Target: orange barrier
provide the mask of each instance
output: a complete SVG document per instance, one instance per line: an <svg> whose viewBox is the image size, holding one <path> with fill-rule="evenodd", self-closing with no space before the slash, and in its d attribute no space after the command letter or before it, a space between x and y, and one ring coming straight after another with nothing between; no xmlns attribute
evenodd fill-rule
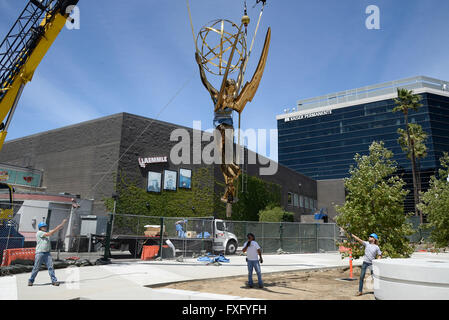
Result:
<svg viewBox="0 0 449 320"><path fill-rule="evenodd" d="M35 257L35 248L21 248L17 249L9 249L3 250L3 257L1 266L9 266L13 261L18 260L30 260L34 261Z"/></svg>
<svg viewBox="0 0 449 320"><path fill-rule="evenodd" d="M149 246L143 246L141 257L141 260L149 260L153 259L158 255L159 251L159 246L157 245L153 245ZM168 248L168 246L164 245L163 248Z"/></svg>

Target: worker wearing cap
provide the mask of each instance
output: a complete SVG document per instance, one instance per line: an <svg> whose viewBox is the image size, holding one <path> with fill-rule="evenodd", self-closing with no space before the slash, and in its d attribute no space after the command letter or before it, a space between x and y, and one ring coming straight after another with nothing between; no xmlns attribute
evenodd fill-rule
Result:
<svg viewBox="0 0 449 320"><path fill-rule="evenodd" d="M359 242L364 246L365 246L365 250L359 283L359 290L356 296L361 296L363 289L363 284L367 268L370 268L371 274L373 274L372 265L372 261L377 258L381 258L382 253L378 245L378 241L379 239L377 234L373 233L369 237L369 241L364 241L360 239L360 238L356 236L351 234L352 237Z"/></svg>
<svg viewBox="0 0 449 320"><path fill-rule="evenodd" d="M52 257L50 253L51 249L51 245L50 238L53 234L62 229L68 219L64 219L61 224L54 229L47 232L48 226L45 222L39 223L38 227L39 231L36 233L36 237L37 243L36 248L35 261L31 276L28 282L28 286L33 286L33 284L41 265L45 263L52 281L52 285L59 286L54 270Z"/></svg>

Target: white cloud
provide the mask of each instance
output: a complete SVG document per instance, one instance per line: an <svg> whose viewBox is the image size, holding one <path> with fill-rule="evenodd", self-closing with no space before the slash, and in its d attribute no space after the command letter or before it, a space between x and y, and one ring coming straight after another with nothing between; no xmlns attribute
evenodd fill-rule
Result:
<svg viewBox="0 0 449 320"><path fill-rule="evenodd" d="M47 122L51 126L63 126L73 124L103 116L99 112L81 97L78 95L73 95L68 92L63 90L63 88L70 88L70 86L60 84L56 85L44 77L37 74L35 78L25 89L21 104L21 108L29 108L30 111L41 115L41 119L34 119ZM53 129L49 127L48 129Z"/></svg>

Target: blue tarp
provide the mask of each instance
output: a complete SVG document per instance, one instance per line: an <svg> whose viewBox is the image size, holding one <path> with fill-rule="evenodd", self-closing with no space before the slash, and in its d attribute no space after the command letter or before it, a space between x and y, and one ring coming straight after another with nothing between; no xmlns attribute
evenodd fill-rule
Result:
<svg viewBox="0 0 449 320"><path fill-rule="evenodd" d="M229 263L230 261L230 259L225 258L223 254L221 254L217 257L211 257L207 256L199 257L197 260L197 261L202 262L207 262L211 263L214 262Z"/></svg>
<svg viewBox="0 0 449 320"><path fill-rule="evenodd" d="M197 237L198 238L209 238L211 237L210 232L209 234L206 230L206 232L198 234Z"/></svg>
<svg viewBox="0 0 449 320"><path fill-rule="evenodd" d="M317 213L315 213L314 218L316 220L320 220L324 218L325 217L327 217L327 214L324 213L324 209L323 208Z"/></svg>

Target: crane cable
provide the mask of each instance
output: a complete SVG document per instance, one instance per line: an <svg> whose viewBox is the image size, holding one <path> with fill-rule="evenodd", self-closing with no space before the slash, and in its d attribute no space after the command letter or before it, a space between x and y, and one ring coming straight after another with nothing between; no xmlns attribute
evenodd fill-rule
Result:
<svg viewBox="0 0 449 320"><path fill-rule="evenodd" d="M249 51L247 51L247 53L243 67L242 77L241 81L243 83L246 72L247 65L253 49L255 41L263 14L265 5L266 5L266 1L262 1L262 7L259 16L254 35L252 39L251 45ZM239 112L238 144L240 149L241 137L240 138L241 131L241 112ZM244 1L245 15L247 11L247 9L246 0ZM240 162L240 153L238 153L237 157L237 161ZM257 1L253 7L254 9L257 4L261 1ZM245 40L247 40L247 34L245 34ZM242 186L243 184L243 176L242 178Z"/></svg>
<svg viewBox="0 0 449 320"><path fill-rule="evenodd" d="M259 16L257 24L255 31L250 48L250 49L247 54L243 71L243 76L245 75L247 64L252 52L257 35L261 20L264 11L265 3L264 1Z"/></svg>
<svg viewBox="0 0 449 320"><path fill-rule="evenodd" d="M189 0L186 0L186 3L189 16L191 29L193 38L194 45L196 50L196 52L198 52L198 48L196 39L194 29L192 17L189 2Z"/></svg>

